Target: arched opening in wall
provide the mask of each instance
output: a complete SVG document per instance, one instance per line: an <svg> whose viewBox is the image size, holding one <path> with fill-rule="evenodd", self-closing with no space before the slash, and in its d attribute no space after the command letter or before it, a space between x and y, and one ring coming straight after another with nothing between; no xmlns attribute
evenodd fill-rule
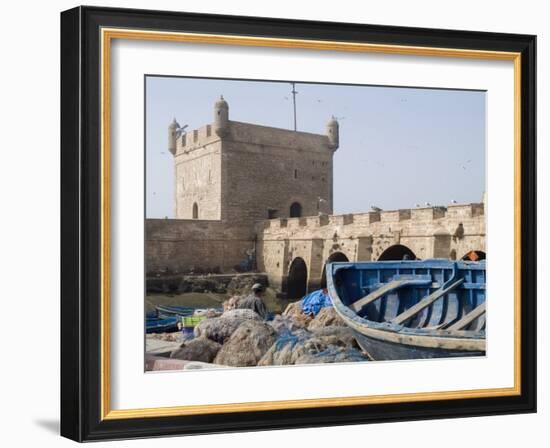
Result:
<svg viewBox="0 0 550 448"><path fill-rule="evenodd" d="M486 253L483 251L475 250L471 250L473 251L470 251L462 257L462 260L467 261L478 261L485 260L486 258Z"/></svg>
<svg viewBox="0 0 550 448"><path fill-rule="evenodd" d="M300 203L296 202L295 202L291 204L290 209L290 217L292 218L297 217L301 217L302 215L302 207Z"/></svg>
<svg viewBox="0 0 550 448"><path fill-rule="evenodd" d="M403 245L398 244L389 247L384 251L382 253L378 259L378 261L383 261L406 260L414 260L418 257L407 247Z"/></svg>
<svg viewBox="0 0 550 448"><path fill-rule="evenodd" d="M192 213L192 218L194 219L198 219L199 214L198 205L199 204L195 203L193 204Z"/></svg>
<svg viewBox="0 0 550 448"><path fill-rule="evenodd" d="M341 252L335 252L329 256L326 261L323 267L321 282L320 287L322 288L326 288L327 286L326 275L326 267L328 263L337 262L348 262L349 260L347 256Z"/></svg>
<svg viewBox="0 0 550 448"><path fill-rule="evenodd" d="M307 266L305 262L301 257L297 257L292 262L290 266L287 282L287 299L292 300L300 299L307 293Z"/></svg>

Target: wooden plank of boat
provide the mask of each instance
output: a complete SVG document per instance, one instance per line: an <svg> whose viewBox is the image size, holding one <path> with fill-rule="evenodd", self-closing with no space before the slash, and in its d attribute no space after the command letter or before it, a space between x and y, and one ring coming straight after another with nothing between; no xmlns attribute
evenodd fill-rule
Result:
<svg viewBox="0 0 550 448"><path fill-rule="evenodd" d="M482 315L486 312L486 305L484 301L483 303L479 305L473 310L468 313L464 316L457 322L448 328L449 331L458 331L463 329L466 327L476 319Z"/></svg>
<svg viewBox="0 0 550 448"><path fill-rule="evenodd" d="M419 283L419 279L414 277L404 278L398 279L391 281L362 298L351 304L350 308L354 310L355 312L359 312L363 307L377 300L390 292L395 289L409 285L417 284ZM427 283L431 283L431 281L420 280Z"/></svg>
<svg viewBox="0 0 550 448"><path fill-rule="evenodd" d="M394 318L390 323L397 324L402 324L417 314L453 289L460 285L464 281L463 277L447 287L435 291L429 295L420 300L420 301L410 308Z"/></svg>

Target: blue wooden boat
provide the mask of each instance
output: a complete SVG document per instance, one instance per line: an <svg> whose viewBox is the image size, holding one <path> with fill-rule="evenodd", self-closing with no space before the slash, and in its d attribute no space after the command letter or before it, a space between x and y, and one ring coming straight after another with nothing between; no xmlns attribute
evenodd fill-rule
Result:
<svg viewBox="0 0 550 448"><path fill-rule="evenodd" d="M146 317L146 333L157 333L174 332L179 330L178 327L179 318L175 316L171 316L169 317Z"/></svg>
<svg viewBox="0 0 550 448"><path fill-rule="evenodd" d="M473 356L483 356L485 352L486 307L486 261L475 262L433 259L420 261L389 261L346 263L332 263L327 266L327 284L330 296L337 313L353 331L361 348L375 360L389 360Z"/></svg>
<svg viewBox="0 0 550 448"><path fill-rule="evenodd" d="M194 315L193 314L196 308L179 306L165 305L156 305L155 308L158 314L166 316L177 316L182 317Z"/></svg>

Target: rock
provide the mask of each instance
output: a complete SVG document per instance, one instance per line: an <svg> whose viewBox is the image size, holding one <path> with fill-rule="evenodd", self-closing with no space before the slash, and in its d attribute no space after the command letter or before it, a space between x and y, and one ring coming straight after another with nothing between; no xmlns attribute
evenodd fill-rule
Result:
<svg viewBox="0 0 550 448"><path fill-rule="evenodd" d="M307 328L312 319L312 316L307 315L302 312L302 300L295 302L291 303L288 305L282 315L288 317L294 321L295 325L301 328Z"/></svg>
<svg viewBox="0 0 550 448"><path fill-rule="evenodd" d="M333 307L323 307L315 317L308 325L308 330L312 331L316 329L331 326L344 326L346 325Z"/></svg>
<svg viewBox="0 0 550 448"><path fill-rule="evenodd" d="M261 298L252 294L238 301L237 308L240 309L248 309L252 310L258 314L262 319L266 319L267 315L267 309L265 304Z"/></svg>
<svg viewBox="0 0 550 448"><path fill-rule="evenodd" d="M172 352L170 357L176 359L191 361L199 361L209 363L213 361L221 347L221 345L214 341L205 337L199 337L201 338L194 339L187 343L182 344L180 348Z"/></svg>
<svg viewBox="0 0 550 448"><path fill-rule="evenodd" d="M261 321L260 316L253 311L248 309L237 309L224 312L221 317L206 319L204 320L197 325L194 330L195 337L199 337L204 336L220 344L224 344L229 339L233 333L243 322L251 320L256 321Z"/></svg>
<svg viewBox="0 0 550 448"><path fill-rule="evenodd" d="M255 366L273 344L275 340L275 332L271 326L263 322L259 322L254 320L245 320L236 330L222 347L215 358L214 363L219 364L238 367Z"/></svg>

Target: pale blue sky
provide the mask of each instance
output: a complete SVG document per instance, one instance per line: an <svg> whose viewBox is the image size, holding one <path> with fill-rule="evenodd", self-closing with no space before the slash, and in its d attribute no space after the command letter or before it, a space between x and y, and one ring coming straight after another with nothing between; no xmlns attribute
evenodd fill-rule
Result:
<svg viewBox="0 0 550 448"><path fill-rule="evenodd" d="M296 85L298 130L324 134L326 123L332 115L338 117L340 124L340 146L334 157L334 210L336 214L368 211L373 204L383 209L413 208L416 204L449 205L453 199L460 203L480 202L485 187L486 105L485 92L467 91L300 83ZM229 104L229 119L288 129L293 129L291 84L282 82L246 81L156 77L146 79L146 214L148 218L173 217L173 158L167 147L167 128L174 115L181 125L187 124L191 130L213 122L213 104L222 93Z"/></svg>

